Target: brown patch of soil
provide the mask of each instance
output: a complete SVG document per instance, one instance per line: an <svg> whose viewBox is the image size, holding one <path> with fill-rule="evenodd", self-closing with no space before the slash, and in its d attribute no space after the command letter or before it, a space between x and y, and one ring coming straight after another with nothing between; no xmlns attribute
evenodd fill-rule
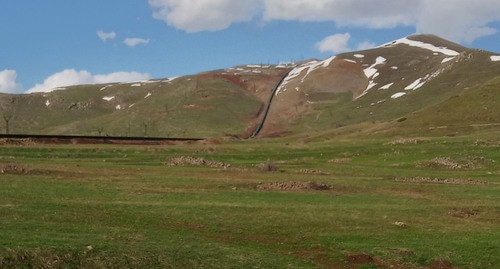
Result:
<svg viewBox="0 0 500 269"><path fill-rule="evenodd" d="M332 186L323 183L308 181L310 182L278 182L262 183L256 186L257 190L262 191L320 191L331 190Z"/></svg>
<svg viewBox="0 0 500 269"><path fill-rule="evenodd" d="M302 169L298 171L300 172L299 173L303 174L307 174L322 175L327 175L329 174L320 170L314 169Z"/></svg>
<svg viewBox="0 0 500 269"><path fill-rule="evenodd" d="M13 164L0 164L0 174L14 174L18 175L23 174L29 174L31 171L31 169L23 165Z"/></svg>
<svg viewBox="0 0 500 269"><path fill-rule="evenodd" d="M357 264L370 264L374 263L374 258L366 254L362 253L354 253L356 254L351 254L347 255L345 259L348 263Z"/></svg>
<svg viewBox="0 0 500 269"><path fill-rule="evenodd" d="M31 139L29 138L17 139L3 138L1 139L0 140L0 145L33 145L34 143L35 142Z"/></svg>
<svg viewBox="0 0 500 269"><path fill-rule="evenodd" d="M184 166L188 165L197 166L205 166L213 168L219 168L226 169L230 167L231 165L226 163L215 161L207 160L203 158L180 156L182 157L177 157L170 159L170 160L167 164L170 166Z"/></svg>
<svg viewBox="0 0 500 269"><path fill-rule="evenodd" d="M264 163L257 164L256 167L259 171L268 172L274 172L278 171L278 167L272 161L268 161Z"/></svg>
<svg viewBox="0 0 500 269"><path fill-rule="evenodd" d="M461 208L457 209L453 209L452 211L448 212L448 215L458 218L466 219L478 216L481 212L481 211L477 209L464 208Z"/></svg>
<svg viewBox="0 0 500 269"><path fill-rule="evenodd" d="M467 169L477 169L482 167L482 163L486 161L484 157L470 157L465 160L456 160L450 157L438 157L430 160L417 162L417 167L430 168L436 168L456 170Z"/></svg>
<svg viewBox="0 0 500 269"><path fill-rule="evenodd" d="M299 251L294 253L294 256L296 256L302 259L308 260L313 262L316 265L320 267L329 268L345 268L345 266L339 262L331 259L328 254L331 251L324 247L318 246L319 247L314 247L310 249L304 250Z"/></svg>

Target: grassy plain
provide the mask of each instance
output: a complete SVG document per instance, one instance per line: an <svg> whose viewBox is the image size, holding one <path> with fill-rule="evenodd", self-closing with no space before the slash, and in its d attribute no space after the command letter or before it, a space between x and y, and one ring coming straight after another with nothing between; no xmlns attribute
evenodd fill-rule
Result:
<svg viewBox="0 0 500 269"><path fill-rule="evenodd" d="M154 146L82 145L1 145L0 150L0 268L323 268L417 268L450 264L462 268L494 268L500 266L500 149L500 142L495 134L456 137L400 139L378 138L311 142L299 141L293 138L184 145ZM329 184L330 190L298 189L273 189L259 190L258 186L276 182L311 182ZM170 166L171 160L177 157L192 157L212 161L201 165ZM269 172L258 170L255 165L271 161L279 171ZM227 168L216 168L217 164L231 165Z"/></svg>

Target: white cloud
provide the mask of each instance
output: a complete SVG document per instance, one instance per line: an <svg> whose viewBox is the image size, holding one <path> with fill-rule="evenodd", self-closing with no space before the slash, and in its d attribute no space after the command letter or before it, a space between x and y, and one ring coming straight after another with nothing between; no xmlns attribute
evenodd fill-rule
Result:
<svg viewBox="0 0 500 269"><path fill-rule="evenodd" d="M124 43L124 44L130 47L135 47L139 45L147 45L150 41L150 39L136 38L127 38L123 41Z"/></svg>
<svg viewBox="0 0 500 269"><path fill-rule="evenodd" d="M284 20L309 21L313 22L324 21L333 21L339 26L350 26L380 29L393 28L399 26L412 26L420 33L435 34L459 42L470 42L480 37L494 34L499 30L491 27L490 22L500 21L500 5L497 0L484 0L478 1L464 0L320 0L176 0L148 0L153 10L153 17L164 21L171 26L190 32L223 30L234 23L249 21L253 18L261 18L265 21Z"/></svg>
<svg viewBox="0 0 500 269"><path fill-rule="evenodd" d="M372 42L366 41L362 42L357 45L357 50L364 50L371 49L377 46L376 45L376 44Z"/></svg>
<svg viewBox="0 0 500 269"><path fill-rule="evenodd" d="M118 82L127 82L143 80L147 80L151 78L149 74L134 72L118 72L107 74L102 74L94 75L87 71L77 71L73 69L67 69L54 74L45 79L43 83L37 84L32 88L27 91L27 93L40 92L49 92L61 87L65 87L74 85L93 84L100 84Z"/></svg>
<svg viewBox="0 0 500 269"><path fill-rule="evenodd" d="M190 32L209 31L215 31L224 29L228 27L233 23L250 21L258 12L260 6L262 5L261 0L149 0L149 4L154 9L153 18L165 21L170 26Z"/></svg>
<svg viewBox="0 0 500 269"><path fill-rule="evenodd" d="M337 34L329 36L324 39L316 44L317 49L321 52L331 52L335 54L344 52L352 50L348 47L348 42L351 36L348 32L344 34Z"/></svg>
<svg viewBox="0 0 500 269"><path fill-rule="evenodd" d="M425 0L420 14L416 19L416 26L417 32L426 33L433 33L446 38L456 41L469 43L480 37L496 34L497 30L489 26L489 22L500 21L500 5L498 0L483 0L479 1L457 0L456 1L450 0Z"/></svg>
<svg viewBox="0 0 500 269"><path fill-rule="evenodd" d="M97 35L101 41L106 42L109 40L114 40L116 38L117 34L114 32L105 32L101 30L100 30L96 32Z"/></svg>
<svg viewBox="0 0 500 269"><path fill-rule="evenodd" d="M419 33L435 34L459 42L471 42L480 37L495 34L497 30L488 26L490 22L500 21L500 5L497 0L481 0L480 2L467 0L381 0L377 1L373 0L287 0L263 0L266 6L264 15L264 19L269 20L329 21L334 21L340 26L357 26L381 29L405 25L414 26Z"/></svg>
<svg viewBox="0 0 500 269"><path fill-rule="evenodd" d="M23 87L21 85L17 83L17 72L14 70L9 70L5 69L7 70L0 71L0 92L9 93L14 93L19 90Z"/></svg>

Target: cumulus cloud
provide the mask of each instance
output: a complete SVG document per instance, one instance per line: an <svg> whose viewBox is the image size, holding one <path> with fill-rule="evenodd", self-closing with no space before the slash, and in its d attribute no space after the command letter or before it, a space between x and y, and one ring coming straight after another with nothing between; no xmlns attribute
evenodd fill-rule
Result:
<svg viewBox="0 0 500 269"><path fill-rule="evenodd" d="M187 1L183 0L149 0L149 4L153 9L153 17L157 19L165 21L169 25L187 32L212 31L222 30L228 27L233 23L249 21L255 16L261 5L261 0L191 0Z"/></svg>
<svg viewBox="0 0 500 269"><path fill-rule="evenodd" d="M14 93L20 90L23 87L16 81L17 79L17 72L14 70L9 70L5 69L7 70L0 71L0 92L9 93Z"/></svg>
<svg viewBox="0 0 500 269"><path fill-rule="evenodd" d="M329 52L335 54L352 51L353 49L349 47L349 43L351 36L348 32L343 34L335 34L327 37L320 42L316 43L316 47L320 52L324 53ZM364 50L374 48L376 45L373 43L368 41L364 41L356 45L356 50Z"/></svg>
<svg viewBox="0 0 500 269"><path fill-rule="evenodd" d="M135 47L139 45L147 45L150 41L150 39L138 38L127 38L123 41L124 43L124 44L130 47Z"/></svg>
<svg viewBox="0 0 500 269"><path fill-rule="evenodd" d="M500 21L500 6L497 0L483 0L479 3L468 0L385 0L381 1L367 0L270 0L263 0L265 4L264 20L333 21L340 26L354 26L378 29L391 28L398 26L414 26L417 32L435 34L459 42L471 42L480 37L494 34L498 31L487 24L496 21Z"/></svg>
<svg viewBox="0 0 500 269"><path fill-rule="evenodd" d="M45 79L43 83L37 84L32 88L27 91L27 93L42 92L50 92L58 88L75 85L92 84L99 84L119 82L129 82L134 81L147 80L151 78L149 74L134 72L118 72L107 74L100 74L94 75L87 71L79 71L72 69L67 69L54 74Z"/></svg>
<svg viewBox="0 0 500 269"><path fill-rule="evenodd" d="M425 0L420 15L415 19L417 32L426 33L433 33L449 39L461 42L469 43L480 37L496 34L498 30L488 25L492 22L500 20L500 3L496 0L482 0L478 2L463 0L438 0L434 1L430 0Z"/></svg>
<svg viewBox="0 0 500 269"><path fill-rule="evenodd" d="M489 24L500 20L500 6L497 0L481 0L480 2L467 0L325 0L183 0L148 0L152 8L154 18L159 19L176 28L190 32L223 30L234 23L249 21L253 18L260 18L265 21L282 20L319 22L317 21L333 21L339 26L348 26L363 27L375 29L385 29L400 26L412 26L420 33L436 34L445 38L460 42L470 42L480 37L494 34L498 31Z"/></svg>
<svg viewBox="0 0 500 269"><path fill-rule="evenodd" d="M101 41L106 42L109 40L114 40L116 38L117 34L114 32L105 32L101 30L100 30L96 32L97 35Z"/></svg>
<svg viewBox="0 0 500 269"><path fill-rule="evenodd" d="M364 50L371 49L377 46L376 45L376 44L372 42L366 41L364 41L360 43L357 46L357 50Z"/></svg>
<svg viewBox="0 0 500 269"><path fill-rule="evenodd" d="M321 52L325 52L340 53L352 50L348 47L348 42L351 36L348 32L343 34L337 34L329 36L324 39L316 44L316 48Z"/></svg>

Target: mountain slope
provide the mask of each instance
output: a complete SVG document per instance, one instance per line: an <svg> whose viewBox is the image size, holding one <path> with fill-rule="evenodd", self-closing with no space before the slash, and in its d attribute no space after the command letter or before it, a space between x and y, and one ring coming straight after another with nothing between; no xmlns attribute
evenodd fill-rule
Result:
<svg viewBox="0 0 500 269"><path fill-rule="evenodd" d="M467 48L432 35L417 35L400 39L369 50L341 54L322 61L313 60L298 64L278 65L243 65L185 77L128 83L74 86L52 92L23 95L0 94L0 129L11 133L136 136L218 137L225 136L250 137L261 119L274 86L283 79L276 92L259 137L280 136L291 134L335 134L347 132L405 134L429 133L444 134L476 131L482 128L499 128L500 57L489 52Z"/></svg>
<svg viewBox="0 0 500 269"><path fill-rule="evenodd" d="M306 130L317 131L365 122L390 122L404 117L409 118L412 113L426 108L437 107L443 102L454 96L464 94L473 88L481 88L500 75L500 62L491 61L492 54L487 52L467 49L434 36L410 36L370 50L343 54L323 62L312 62L296 67L292 74L276 97L273 106L268 125L263 130L264 136L288 132L294 133ZM284 120L284 115L291 115L290 110L295 106L300 106L300 111L289 121ZM428 123L420 121L421 126L411 125L417 129L427 128ZM454 109L461 111L461 106ZM342 78L349 77L344 82ZM440 47L444 44L449 47ZM470 106L481 105L477 103Z"/></svg>

